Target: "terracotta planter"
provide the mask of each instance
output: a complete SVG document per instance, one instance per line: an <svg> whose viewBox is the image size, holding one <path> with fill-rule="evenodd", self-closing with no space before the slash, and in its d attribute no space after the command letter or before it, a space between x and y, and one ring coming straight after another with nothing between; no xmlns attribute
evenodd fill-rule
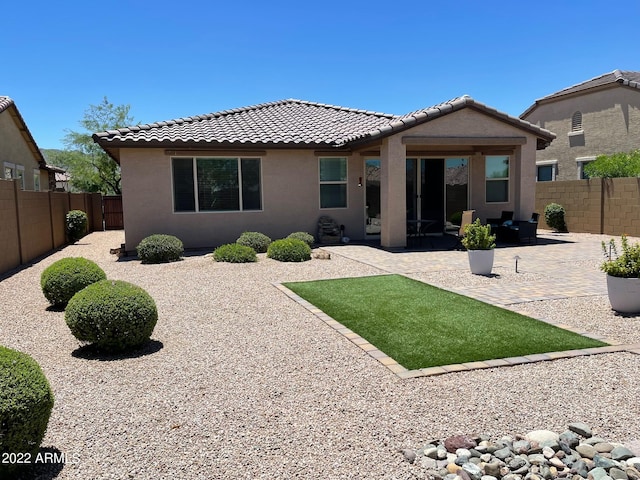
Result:
<svg viewBox="0 0 640 480"><path fill-rule="evenodd" d="M490 275L493 266L495 249L490 249L488 250L468 250L468 256L471 273L479 275Z"/></svg>
<svg viewBox="0 0 640 480"><path fill-rule="evenodd" d="M640 278L624 278L607 275L607 287L609 300L613 310L622 313L640 313Z"/></svg>

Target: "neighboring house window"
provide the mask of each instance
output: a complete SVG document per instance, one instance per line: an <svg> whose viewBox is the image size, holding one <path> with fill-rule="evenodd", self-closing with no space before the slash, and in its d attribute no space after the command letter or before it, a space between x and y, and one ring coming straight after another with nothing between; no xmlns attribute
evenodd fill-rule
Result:
<svg viewBox="0 0 640 480"><path fill-rule="evenodd" d="M546 161L542 161L536 162L537 170L537 174L536 179L538 182L549 181L555 181L556 178L557 160L548 160Z"/></svg>
<svg viewBox="0 0 640 480"><path fill-rule="evenodd" d="M589 177L585 175L584 170L584 166L589 163L595 160L597 156L589 156L587 157L580 157L576 158L578 174L577 173L577 178L580 179L588 179Z"/></svg>
<svg viewBox="0 0 640 480"><path fill-rule="evenodd" d="M485 158L486 200L487 203L503 203L509 201L509 156L488 156Z"/></svg>
<svg viewBox="0 0 640 480"><path fill-rule="evenodd" d="M335 208L347 208L347 158L336 158L330 157L328 158L319 158L319 165L320 199L320 208L324 209Z"/></svg>
<svg viewBox="0 0 640 480"><path fill-rule="evenodd" d="M188 157L186 158L173 158L172 163L174 206L174 212L239 211L262 210L261 177L261 162L259 158L246 158Z"/></svg>
<svg viewBox="0 0 640 480"><path fill-rule="evenodd" d="M583 129L582 124L582 114L580 111L576 111L573 115L572 118L571 131L573 132L577 132L582 130Z"/></svg>
<svg viewBox="0 0 640 480"><path fill-rule="evenodd" d="M17 179L19 184L20 188L24 190L25 186L25 169L23 165L19 165L12 163L8 162L4 162L4 178L8 180L13 179Z"/></svg>
<svg viewBox="0 0 640 480"><path fill-rule="evenodd" d="M40 191L40 170L38 169L34 169L33 174L34 186L34 190L36 191Z"/></svg>

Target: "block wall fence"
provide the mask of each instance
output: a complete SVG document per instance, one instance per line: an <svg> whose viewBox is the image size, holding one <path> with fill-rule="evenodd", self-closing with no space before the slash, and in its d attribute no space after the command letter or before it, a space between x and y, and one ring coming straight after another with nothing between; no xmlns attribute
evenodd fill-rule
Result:
<svg viewBox="0 0 640 480"><path fill-rule="evenodd" d="M565 219L569 232L576 232L602 234L617 236L624 234L635 237L640 237L640 178L622 178L606 179L594 178L596 179L546 182L536 182L536 211L540 213L540 228L549 228L544 221L544 209L547 204L554 202L563 206L565 210Z"/></svg>
<svg viewBox="0 0 640 480"><path fill-rule="evenodd" d="M81 210L87 213L89 231L103 230L102 200L100 194L55 192L48 192L22 191L15 180L0 180L0 275L64 245L66 241L66 213L71 210Z"/></svg>

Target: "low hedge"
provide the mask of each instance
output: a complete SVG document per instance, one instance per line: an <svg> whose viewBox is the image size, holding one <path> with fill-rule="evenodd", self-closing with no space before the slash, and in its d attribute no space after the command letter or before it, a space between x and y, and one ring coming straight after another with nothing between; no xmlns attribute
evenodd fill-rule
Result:
<svg viewBox="0 0 640 480"><path fill-rule="evenodd" d="M41 275L41 287L44 295L51 304L55 306L65 306L75 294L87 286L101 280L106 279L106 274L97 264L90 260L80 257L68 257L55 262L44 270Z"/></svg>
<svg viewBox="0 0 640 480"><path fill-rule="evenodd" d="M163 234L154 234L143 239L137 246L137 254L143 264L151 264L166 263L180 260L184 253L184 247L182 241L175 236Z"/></svg>
<svg viewBox="0 0 640 480"><path fill-rule="evenodd" d="M259 232L245 232L237 239L236 243L253 248L257 253L265 253L272 241L271 238L266 235Z"/></svg>
<svg viewBox="0 0 640 480"><path fill-rule="evenodd" d="M218 262L241 263L257 262L257 257L256 252L253 248L235 243L237 244L226 244L219 247L214 250L213 255L214 260Z"/></svg>
<svg viewBox="0 0 640 480"><path fill-rule="evenodd" d="M75 295L68 303L65 314L65 320L72 333L78 340L92 344L105 351L118 351L136 348L141 346L149 340L158 319L158 315L156 305L152 297L140 287L124 281L103 280L87 287Z"/></svg>
<svg viewBox="0 0 640 480"><path fill-rule="evenodd" d="M311 249L308 244L301 240L293 238L287 238L274 241L269 246L267 253L267 257L284 262L303 262L311 259Z"/></svg>
<svg viewBox="0 0 640 480"><path fill-rule="evenodd" d="M567 232L567 227L565 221L565 209L559 204L555 203L551 203L546 206L544 212L545 221L547 225L556 231L561 232Z"/></svg>
<svg viewBox="0 0 640 480"><path fill-rule="evenodd" d="M310 234L306 232L295 232L290 234L287 238L292 238L304 241L307 244L311 247L313 246L315 242L315 238Z"/></svg>
<svg viewBox="0 0 640 480"><path fill-rule="evenodd" d="M46 430L54 402L54 397L50 386L38 363L28 355L5 347L0 346L0 478L13 478L22 465L11 461L7 454L17 454L22 455L22 459L34 462Z"/></svg>

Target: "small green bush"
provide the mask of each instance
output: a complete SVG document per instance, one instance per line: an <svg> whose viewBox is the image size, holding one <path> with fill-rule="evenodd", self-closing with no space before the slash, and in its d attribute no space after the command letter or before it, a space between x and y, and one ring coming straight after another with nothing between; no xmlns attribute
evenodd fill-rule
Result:
<svg viewBox="0 0 640 480"><path fill-rule="evenodd" d="M290 234L287 238L291 238L301 240L311 247L313 246L315 242L315 238L310 234L306 232L295 232Z"/></svg>
<svg viewBox="0 0 640 480"><path fill-rule="evenodd" d="M466 225L464 229L464 236L460 243L468 250L489 250L495 248L496 246L495 242L496 236L491 234L491 225L482 225L480 219L476 219L473 223Z"/></svg>
<svg viewBox="0 0 640 480"><path fill-rule="evenodd" d="M154 234L143 239L137 246L137 253L143 264L152 264L172 262L180 260L184 252L183 242L174 236L162 234Z"/></svg>
<svg viewBox="0 0 640 480"><path fill-rule="evenodd" d="M252 248L244 245L236 244L229 244L223 245L215 249L213 253L213 257L215 261L220 262L241 263L256 262L257 260L256 251Z"/></svg>
<svg viewBox="0 0 640 480"><path fill-rule="evenodd" d="M65 314L65 320L72 333L78 340L92 344L106 351L118 351L130 349L141 346L148 341L157 322L158 317L156 305L152 297L142 288L124 281L103 280L89 286L78 293L69 301Z"/></svg>
<svg viewBox="0 0 640 480"><path fill-rule="evenodd" d="M54 401L54 396L46 378L37 362L28 355L5 347L0 346L0 460L7 460L6 454L23 454L30 455L30 460L34 462L47 427ZM0 462L0 478L14 478L21 465L14 463Z"/></svg>
<svg viewBox="0 0 640 480"><path fill-rule="evenodd" d="M75 294L87 286L101 280L106 279L106 273L95 263L87 259L80 257L70 257L58 260L44 270L41 275L41 287L44 295L51 304L55 306L65 306Z"/></svg>
<svg viewBox="0 0 640 480"><path fill-rule="evenodd" d="M565 219L565 212L564 208L560 205L556 203L551 203L546 206L544 211L545 221L549 227L559 232L566 232L567 230Z"/></svg>
<svg viewBox="0 0 640 480"><path fill-rule="evenodd" d="M601 270L611 276L625 278L640 278L640 243L630 243L626 235L622 235L621 239L622 253L619 253L615 239L610 239L609 243L602 242L602 249L606 259L601 265Z"/></svg>
<svg viewBox="0 0 640 480"><path fill-rule="evenodd" d="M236 243L253 248L257 253L265 253L272 241L269 237L261 233L257 232L245 232L237 239Z"/></svg>
<svg viewBox="0 0 640 480"><path fill-rule="evenodd" d="M71 210L66 215L66 231L69 242L74 243L83 237L87 234L88 218L86 212L79 210Z"/></svg>
<svg viewBox="0 0 640 480"><path fill-rule="evenodd" d="M311 259L311 249L308 244L301 240L293 238L287 238L274 241L269 246L267 253L267 257L284 262L303 262Z"/></svg>

